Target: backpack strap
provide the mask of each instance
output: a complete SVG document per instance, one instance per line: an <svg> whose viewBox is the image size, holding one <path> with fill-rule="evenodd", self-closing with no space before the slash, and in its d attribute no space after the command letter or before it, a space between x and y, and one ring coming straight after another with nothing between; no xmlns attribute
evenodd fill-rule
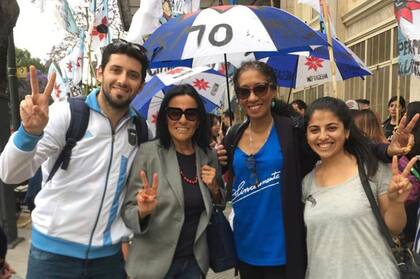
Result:
<svg viewBox="0 0 420 279"><path fill-rule="evenodd" d="M249 124L249 120L247 120L242 123L239 123L234 125L229 129L227 134L226 135L223 143L228 155L228 168L231 172L233 176L233 170L232 166L233 154L236 147L243 133L248 126Z"/></svg>
<svg viewBox="0 0 420 279"><path fill-rule="evenodd" d="M134 122L136 129L137 139L137 145L141 145L140 144L145 142L148 141L148 127L146 122L144 118L139 115L136 115L138 116L134 118Z"/></svg>
<svg viewBox="0 0 420 279"><path fill-rule="evenodd" d="M88 106L86 105L84 97L73 97L68 99L69 104L70 108L71 117L70 124L66 133L66 142L64 147L58 157L48 177L47 182L52 179L59 167L65 170L67 169L71 158L72 150L77 143L84 135L87 129L89 121L90 111Z"/></svg>
<svg viewBox="0 0 420 279"><path fill-rule="evenodd" d="M224 139L223 143L225 148L227 152L228 160L228 165L222 168L223 173L229 171L228 177L226 182L227 200L231 200L232 192L233 179L234 175L233 167L232 167L234 151L243 133L248 126L250 120L246 120L245 122L238 124L233 125L228 131Z"/></svg>

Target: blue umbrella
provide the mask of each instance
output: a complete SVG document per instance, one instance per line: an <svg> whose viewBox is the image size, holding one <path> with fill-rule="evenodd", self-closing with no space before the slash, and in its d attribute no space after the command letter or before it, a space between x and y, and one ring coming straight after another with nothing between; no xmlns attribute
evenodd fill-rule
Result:
<svg viewBox="0 0 420 279"><path fill-rule="evenodd" d="M260 52L262 56L267 56L274 52L287 53L295 51L309 51L315 46L326 45L326 41L317 33L298 18L285 11L273 7L233 5L235 6L215 6L197 12L173 19L159 27L148 39L145 44L151 63L151 67L158 67L180 65L191 65L191 59L205 61L201 65L212 63L223 62L225 58L224 55L230 56L232 54L251 52Z"/></svg>
<svg viewBox="0 0 420 279"><path fill-rule="evenodd" d="M331 80L331 74L328 50L328 46L321 46L309 52L309 56L299 55L281 55L271 56L268 58L262 59L276 71L278 85L284 87L291 88L306 87L326 82ZM333 39L333 47L336 65L338 70L337 75L337 80L344 80L355 77L363 77L372 74L364 63L347 47L337 39ZM326 39L325 35L320 32L318 33Z"/></svg>

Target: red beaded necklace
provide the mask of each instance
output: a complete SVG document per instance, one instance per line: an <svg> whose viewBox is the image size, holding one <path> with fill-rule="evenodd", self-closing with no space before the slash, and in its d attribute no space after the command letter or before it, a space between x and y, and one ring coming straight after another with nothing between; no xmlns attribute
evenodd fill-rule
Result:
<svg viewBox="0 0 420 279"><path fill-rule="evenodd" d="M191 179L187 177L183 174L182 170L180 170L180 173L181 177L186 183L194 185L197 184L198 180L198 178L196 174L195 178Z"/></svg>

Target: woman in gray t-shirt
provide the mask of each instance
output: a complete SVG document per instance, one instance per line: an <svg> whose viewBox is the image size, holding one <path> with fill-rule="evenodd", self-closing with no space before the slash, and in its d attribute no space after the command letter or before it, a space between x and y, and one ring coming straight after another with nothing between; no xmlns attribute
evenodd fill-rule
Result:
<svg viewBox="0 0 420 279"><path fill-rule="evenodd" d="M303 184L303 201L305 205L304 219L307 231L308 266L306 275L307 279L352 279L356 278L389 279L399 278L397 267L390 249L380 232L358 174L358 162L363 162L373 191L376 195L382 215L388 228L392 234L397 235L401 232L405 225L406 221L404 202L408 195L411 185L406 176L415 160L408 167L401 175L397 170L396 157L393 161L392 170L387 166L381 163L371 154L368 144L368 140L358 131L354 124L349 111L343 101L328 96L317 100L309 107L306 115L307 131L307 140L311 148L320 156L321 160L314 170L305 177Z"/></svg>

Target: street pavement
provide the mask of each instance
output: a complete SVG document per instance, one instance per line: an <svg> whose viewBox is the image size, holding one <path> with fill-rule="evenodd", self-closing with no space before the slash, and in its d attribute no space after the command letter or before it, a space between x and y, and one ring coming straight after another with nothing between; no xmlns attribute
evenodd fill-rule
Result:
<svg viewBox="0 0 420 279"><path fill-rule="evenodd" d="M21 242L12 249L9 249L7 255L7 260L11 266L16 271L16 275L15 279L25 278L26 276L27 265L28 255L31 243L31 228L30 217L28 213L24 213L18 221L18 224L21 228L18 229L18 236L24 240ZM229 270L224 272L218 273L213 273L210 269L206 278L209 279L239 279L239 276L237 277L234 276L234 270Z"/></svg>

